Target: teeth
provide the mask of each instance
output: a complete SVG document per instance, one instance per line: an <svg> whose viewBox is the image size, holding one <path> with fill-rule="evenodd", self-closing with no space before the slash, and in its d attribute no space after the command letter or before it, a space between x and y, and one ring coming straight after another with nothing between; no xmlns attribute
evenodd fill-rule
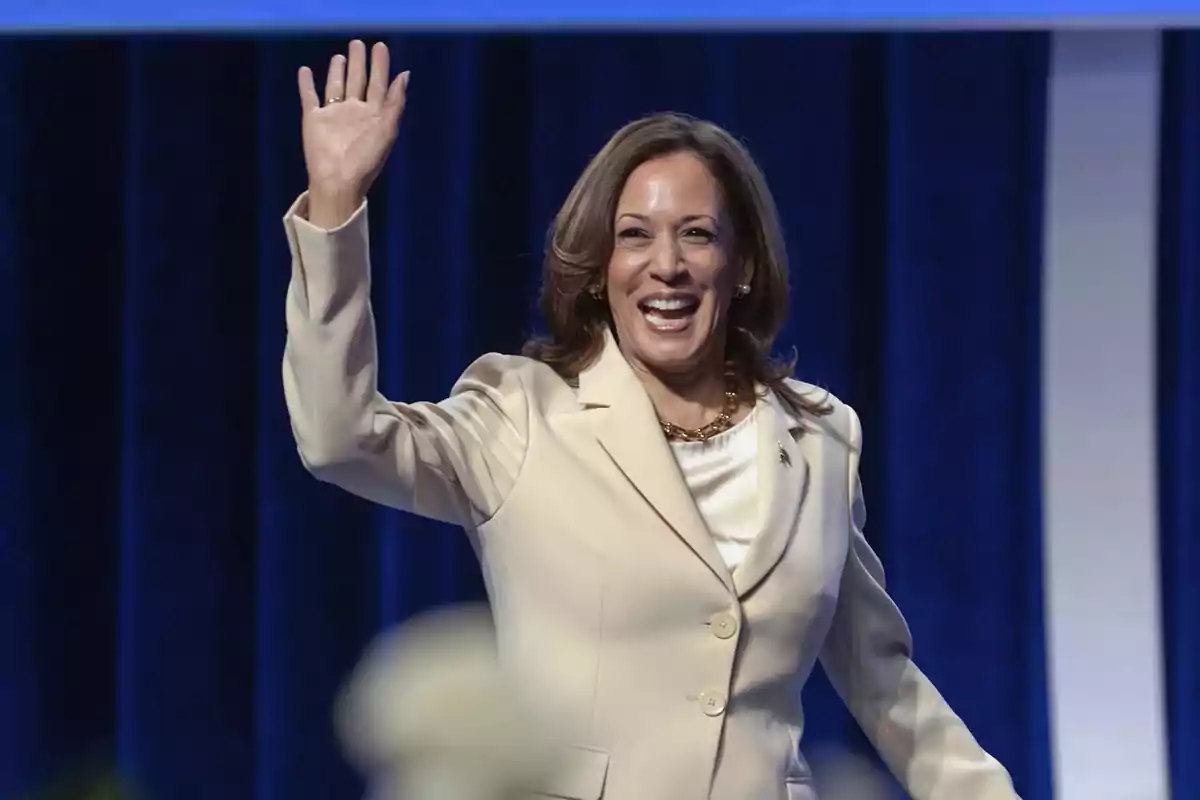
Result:
<svg viewBox="0 0 1200 800"><path fill-rule="evenodd" d="M690 316L675 317L667 316L657 311L649 310L644 313L644 318L652 327L662 331L677 331L686 329L690 324Z"/></svg>
<svg viewBox="0 0 1200 800"><path fill-rule="evenodd" d="M646 300L644 304L647 308L663 311L674 311L681 310L692 307L696 302L688 298L681 298L657 299Z"/></svg>

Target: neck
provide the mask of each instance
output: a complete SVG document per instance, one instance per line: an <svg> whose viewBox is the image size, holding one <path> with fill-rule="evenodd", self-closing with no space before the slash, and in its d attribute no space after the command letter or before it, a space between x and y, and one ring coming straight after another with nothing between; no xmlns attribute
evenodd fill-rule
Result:
<svg viewBox="0 0 1200 800"><path fill-rule="evenodd" d="M701 370L691 371L685 374L665 374L642 368L635 370L660 418L684 428L694 429L707 425L724 406L727 383L723 366L719 364Z"/></svg>

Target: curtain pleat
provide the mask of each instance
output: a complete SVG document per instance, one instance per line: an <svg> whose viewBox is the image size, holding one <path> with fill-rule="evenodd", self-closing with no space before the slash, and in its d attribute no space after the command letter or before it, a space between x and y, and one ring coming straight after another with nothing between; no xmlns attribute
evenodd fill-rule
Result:
<svg viewBox="0 0 1200 800"><path fill-rule="evenodd" d="M34 574L36 559L27 532L33 527L29 500L31 475L25 466L33 463L33 440L28 424L30 413L23 381L26 371L26 327L22 324L21 297L24 271L21 258L20 228L19 169L26 144L18 114L0 115L0 217L0 387L0 450L8 455L10 467L4 469L0 483L0 630L0 647L0 741L0 796L8 796L28 779L41 735L34 702L38 689L35 649L28 644L17 648L14 644L35 642L37 616ZM0 41L0 74L11 75L20 58L15 43ZM8 109L20 108L21 97L14 82L0 82L0 102Z"/></svg>
<svg viewBox="0 0 1200 800"><path fill-rule="evenodd" d="M118 761L123 770L155 797L185 797L204 789L209 796L247 796L254 763L253 714L256 475L250 445L255 439L256 324L253 274L244 268L255 249L257 198L246 167L253 165L256 121L255 50L251 42L141 39L125 50L126 123L121 190L110 200L122 207L124 237L119 360L113 366L120 377L119 445L112 464L120 477L118 629ZM197 786L196 740L206 742L205 770ZM187 729L188 736L167 736L163 732Z"/></svg>
<svg viewBox="0 0 1200 800"><path fill-rule="evenodd" d="M1178 32L1165 35L1162 120L1161 209L1158 315L1159 510L1166 694L1171 777L1174 797L1186 797L1189 787L1200 786L1200 648L1200 592L1195 571L1200 562L1200 153L1200 34Z"/></svg>
<svg viewBox="0 0 1200 800"><path fill-rule="evenodd" d="M305 63L322 72L341 39L280 37L157 37L0 41L0 189L0 376L0 441L8 458L0 493L0 796L118 773L139 798L293 800L355 796L361 787L336 750L329 715L337 688L374 632L433 604L485 596L467 537L443 525L374 507L306 475L296 454L280 386L288 257L280 218L304 186L295 70ZM674 109L717 120L746 140L772 182L791 247L794 304L781 349L796 348L800 377L828 387L858 408L864 420L868 537L881 553L916 640L916 658L987 747L1010 768L1026 800L1050 799L1041 595L1038 288L1047 37L1043 34L895 35L407 35L388 38L398 67L411 68L410 102L396 150L369 203L383 391L399 399L440 399L471 360L488 350L513 351L538 324L534 302L547 226L583 166L617 127L641 114ZM819 672L805 692L809 742L863 745L863 739Z"/></svg>
<svg viewBox="0 0 1200 800"><path fill-rule="evenodd" d="M1046 51L1026 37L894 38L888 48L886 216L877 348L882 357L880 371L859 384L875 416L865 433L864 458L874 458L866 502L879 510L881 555L889 571L893 595L910 620L918 661L972 727L1004 720L985 740L1003 762L1018 766L1026 793L1049 791L1049 747L1043 626L1040 437L1040 284Z"/></svg>

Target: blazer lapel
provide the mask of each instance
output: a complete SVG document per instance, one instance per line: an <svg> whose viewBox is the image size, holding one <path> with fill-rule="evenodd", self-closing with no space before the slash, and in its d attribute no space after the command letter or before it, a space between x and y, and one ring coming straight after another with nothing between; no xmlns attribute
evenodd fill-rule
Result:
<svg viewBox="0 0 1200 800"><path fill-rule="evenodd" d="M763 527L741 563L732 574L738 598L743 598L761 583L782 557L792 536L808 483L808 466L796 436L804 427L798 417L783 404L773 391L767 390L758 410L758 471L760 510Z"/></svg>
<svg viewBox="0 0 1200 800"><path fill-rule="evenodd" d="M610 334L600 359L580 376L580 403L594 407L596 435L601 445L629 481L683 542L703 561L730 591L734 591L733 579L686 485L670 447L662 433L655 410L647 394L627 363Z"/></svg>

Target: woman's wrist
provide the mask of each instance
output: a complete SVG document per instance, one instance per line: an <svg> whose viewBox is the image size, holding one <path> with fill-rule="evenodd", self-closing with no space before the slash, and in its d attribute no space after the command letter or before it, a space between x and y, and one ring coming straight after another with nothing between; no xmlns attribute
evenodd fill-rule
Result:
<svg viewBox="0 0 1200 800"><path fill-rule="evenodd" d="M308 208L307 221L320 229L331 230L339 227L347 222L361 206L365 199L360 192L347 188L310 185L308 192Z"/></svg>

